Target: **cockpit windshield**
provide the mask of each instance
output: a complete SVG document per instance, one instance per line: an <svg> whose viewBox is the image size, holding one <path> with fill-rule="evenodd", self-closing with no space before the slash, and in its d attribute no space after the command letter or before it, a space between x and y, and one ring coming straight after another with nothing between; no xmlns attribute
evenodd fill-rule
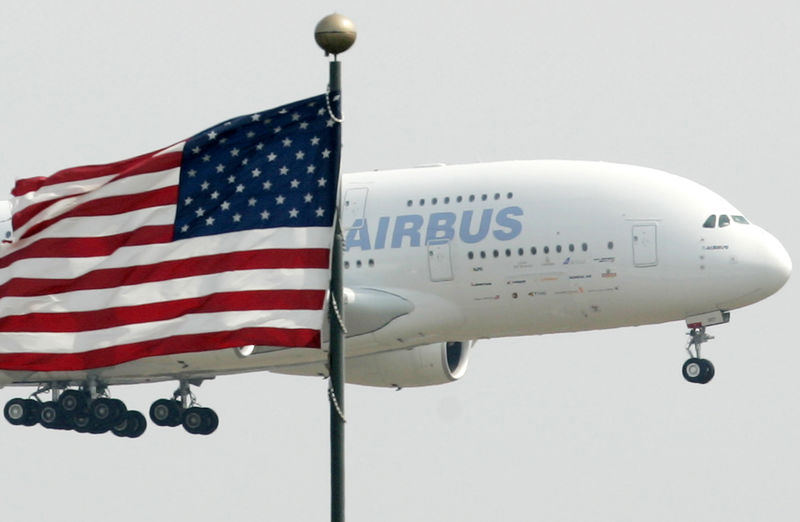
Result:
<svg viewBox="0 0 800 522"><path fill-rule="evenodd" d="M717 220L717 214L712 214L707 218L703 224L703 228L715 228L717 227L721 228L729 226L732 222L734 223L747 225L749 222L746 218L740 215L733 215L729 216L725 214L721 214Z"/></svg>

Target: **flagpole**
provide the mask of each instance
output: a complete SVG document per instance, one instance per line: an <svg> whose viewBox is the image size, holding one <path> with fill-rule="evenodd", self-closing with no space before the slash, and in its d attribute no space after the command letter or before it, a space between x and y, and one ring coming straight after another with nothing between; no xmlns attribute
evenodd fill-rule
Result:
<svg viewBox="0 0 800 522"><path fill-rule="evenodd" d="M345 506L344 390L345 374L344 341L344 313L342 268L343 236L340 222L341 212L341 180L337 189L338 205L337 219L334 224L334 237L332 246L329 315L330 334L329 341L329 380L331 472L331 522L344 522ZM338 54L347 50L354 43L356 36L355 26L350 20L340 14L332 14L322 19L317 25L315 31L315 40L327 55L334 54L329 69L329 93L341 94L341 64L338 60ZM341 113L331 115L336 122L337 136L337 146L341 147ZM341 105L329 100L329 111ZM336 165L338 180L339 166Z"/></svg>

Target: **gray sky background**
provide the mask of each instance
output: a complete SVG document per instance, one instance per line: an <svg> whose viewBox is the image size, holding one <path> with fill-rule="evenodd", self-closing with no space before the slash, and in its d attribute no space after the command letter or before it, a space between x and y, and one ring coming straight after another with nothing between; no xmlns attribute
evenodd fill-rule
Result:
<svg viewBox="0 0 800 522"><path fill-rule="evenodd" d="M334 9L354 19L360 33L355 47L344 55L344 172L437 162L462 163L507 159L595 159L651 166L688 177L718 192L782 241L797 264L800 259L796 217L800 74L800 8L796 2L641 1L482 2L341 2L4 2L0 24L0 144L0 192L7 193L16 177L47 175L63 167L119 160L173 143L222 120L324 91L328 65L313 40L314 25ZM709 331L718 338L704 349L718 370L714 381L705 387L685 383L680 374L686 339L683 323L606 331L479 342L464 380L444 386L398 392L349 386L347 397L348 520L569 521L794 521L800 516L798 485L800 420L795 318L798 289L796 277L776 297L732 314L732 322ZM222 424L212 437L193 437L180 430L154 427L137 441L0 425L2 510L5 520L101 520L324 520L328 518L328 416L325 381L264 374L217 378L197 390L202 404L216 408ZM153 400L171 394L174 382L111 390L131 407L146 411ZM0 391L0 403L21 393L14 388Z"/></svg>

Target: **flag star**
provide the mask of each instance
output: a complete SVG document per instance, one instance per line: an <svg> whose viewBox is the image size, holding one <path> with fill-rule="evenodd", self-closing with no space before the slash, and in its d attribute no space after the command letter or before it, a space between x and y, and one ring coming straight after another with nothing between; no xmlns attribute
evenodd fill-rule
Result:
<svg viewBox="0 0 800 522"><path fill-rule="evenodd" d="M273 131L276 135L278 133L282 130L280 126L276 126L277 127L274 127Z"/></svg>
<svg viewBox="0 0 800 522"><path fill-rule="evenodd" d="M326 126L329 127L333 127L334 125L334 120L330 119L328 119L326 123Z"/></svg>
<svg viewBox="0 0 800 522"><path fill-rule="evenodd" d="M260 169L256 168L251 171L254 178L257 177L259 177L261 173Z"/></svg>
<svg viewBox="0 0 800 522"><path fill-rule="evenodd" d="M297 188L299 187L300 183L300 181L296 179L293 179L290 183L292 189Z"/></svg>
<svg viewBox="0 0 800 522"><path fill-rule="evenodd" d="M233 183L236 181L236 177L234 175L230 175L227 179L228 182L232 184Z"/></svg>
<svg viewBox="0 0 800 522"><path fill-rule="evenodd" d="M338 101L340 99L340 95L336 94L338 95L334 95L333 99L334 101Z"/></svg>
<svg viewBox="0 0 800 522"><path fill-rule="evenodd" d="M256 114L251 115L251 120L254 121L259 121L261 116L261 114L260 113L256 113Z"/></svg>
<svg viewBox="0 0 800 522"><path fill-rule="evenodd" d="M320 138L316 136L314 136L311 140L311 144L315 146L319 144L320 140Z"/></svg>
<svg viewBox="0 0 800 522"><path fill-rule="evenodd" d="M280 175L284 175L288 174L289 170L288 167L284 166L282 166L279 170Z"/></svg>
<svg viewBox="0 0 800 522"><path fill-rule="evenodd" d="M214 191L210 196L212 200L214 200L218 199L219 195L220 195L218 191Z"/></svg>
<svg viewBox="0 0 800 522"><path fill-rule="evenodd" d="M219 141L220 144L223 144L227 142L227 138L221 138Z"/></svg>
<svg viewBox="0 0 800 522"><path fill-rule="evenodd" d="M331 151L326 148L322 152L322 157L327 159L328 158L330 157Z"/></svg>
<svg viewBox="0 0 800 522"><path fill-rule="evenodd" d="M224 126L228 126L232 125L232 122L230 121L228 121L224 123Z"/></svg>
<svg viewBox="0 0 800 522"><path fill-rule="evenodd" d="M282 140L282 142L284 147L288 147L292 144L292 140L288 137Z"/></svg>
<svg viewBox="0 0 800 522"><path fill-rule="evenodd" d="M244 158L246 159L243 159L241 164L244 166L245 166L249 163L249 159L248 158Z"/></svg>
<svg viewBox="0 0 800 522"><path fill-rule="evenodd" d="M240 184L236 186L236 192L239 193L243 192L245 190L245 186L241 184Z"/></svg>
<svg viewBox="0 0 800 522"><path fill-rule="evenodd" d="M225 201L221 204L221 208L224 212L225 211L229 210L230 206L230 202L226 201Z"/></svg>
<svg viewBox="0 0 800 522"><path fill-rule="evenodd" d="M263 149L264 145L263 143L259 143L256 145L256 149L260 151L261 150Z"/></svg>
<svg viewBox="0 0 800 522"><path fill-rule="evenodd" d="M311 164L312 165L308 165L307 169L307 173L312 174L314 173L316 169L315 165Z"/></svg>
<svg viewBox="0 0 800 522"><path fill-rule="evenodd" d="M246 134L247 138L253 138L255 136L255 132L251 131L250 131Z"/></svg>
<svg viewBox="0 0 800 522"><path fill-rule="evenodd" d="M266 125L270 124L272 121L272 120L268 118L268 119L263 120L263 124Z"/></svg>
<svg viewBox="0 0 800 522"><path fill-rule="evenodd" d="M192 151L194 154L198 154L201 150L202 149L198 146L195 146L192 150Z"/></svg>
<svg viewBox="0 0 800 522"><path fill-rule="evenodd" d="M325 108L320 108L317 112L318 115L321 116L325 114Z"/></svg>
<svg viewBox="0 0 800 522"><path fill-rule="evenodd" d="M206 181L204 181L201 185L201 189L204 191L208 189L209 187L209 183Z"/></svg>
<svg viewBox="0 0 800 522"><path fill-rule="evenodd" d="M187 206L191 204L193 200L191 197L187 197L186 199L185 197L185 205Z"/></svg>
<svg viewBox="0 0 800 522"><path fill-rule="evenodd" d="M215 140L218 134L216 133L218 132L212 131L206 134L208 135L209 140Z"/></svg>
<svg viewBox="0 0 800 522"><path fill-rule="evenodd" d="M238 213L237 213L233 215L233 221L237 223L241 221L241 217L243 217Z"/></svg>
<svg viewBox="0 0 800 522"><path fill-rule="evenodd" d="M293 113L291 117L292 117L292 121L299 121L300 117L300 114L296 112L294 113Z"/></svg>
<svg viewBox="0 0 800 522"><path fill-rule="evenodd" d="M188 225L183 225L181 228L181 232L185 233L186 232L188 231L189 227Z"/></svg>
<svg viewBox="0 0 800 522"><path fill-rule="evenodd" d="M304 199L306 203L310 203L313 199L313 195L310 193L306 193L304 197Z"/></svg>
<svg viewBox="0 0 800 522"><path fill-rule="evenodd" d="M217 165L216 168L217 173L221 173L224 172L225 168L225 166L220 163L220 164Z"/></svg>
<svg viewBox="0 0 800 522"><path fill-rule="evenodd" d="M276 203L277 205L281 205L284 203L285 199L285 197L281 195L279 195L279 196L274 199L276 199Z"/></svg>
<svg viewBox="0 0 800 522"><path fill-rule="evenodd" d="M325 187L327 182L327 179L323 177L317 180L318 182L318 186L321 187Z"/></svg>
<svg viewBox="0 0 800 522"><path fill-rule="evenodd" d="M214 223L215 219L212 217L208 217L206 220L206 224L210 226L212 226Z"/></svg>
<svg viewBox="0 0 800 522"><path fill-rule="evenodd" d="M261 218L262 220L266 220L269 219L270 214L268 211L264 210L261 214Z"/></svg>
<svg viewBox="0 0 800 522"><path fill-rule="evenodd" d="M277 157L273 152L269 152L271 153L267 155L267 158L269 162L270 162L274 161Z"/></svg>
<svg viewBox="0 0 800 522"><path fill-rule="evenodd" d="M190 169L187 173L189 177L195 177L197 173L198 172L194 169Z"/></svg>
<svg viewBox="0 0 800 522"><path fill-rule="evenodd" d="M325 211L323 207L318 207L316 210L316 215L317 217L321 217L323 216Z"/></svg>
<svg viewBox="0 0 800 522"><path fill-rule="evenodd" d="M292 218L297 218L299 213L298 209L292 208L289 213L291 219Z"/></svg>
<svg viewBox="0 0 800 522"><path fill-rule="evenodd" d="M285 108L281 108L278 112L280 113L278 114L287 114L288 112L289 111Z"/></svg>
<svg viewBox="0 0 800 522"><path fill-rule="evenodd" d="M306 154L302 151L298 151L296 154L296 159L299 160L300 160L304 159L305 155Z"/></svg>
<svg viewBox="0 0 800 522"><path fill-rule="evenodd" d="M202 159L203 162L209 162L211 158L211 156L207 154L203 156Z"/></svg>
<svg viewBox="0 0 800 522"><path fill-rule="evenodd" d="M270 181L265 181L263 184L263 188L266 190L270 190L270 189L272 185Z"/></svg>
<svg viewBox="0 0 800 522"><path fill-rule="evenodd" d="M237 148L235 148L231 150L230 153L232 157L238 157L240 150Z"/></svg>
<svg viewBox="0 0 800 522"><path fill-rule="evenodd" d="M199 207L199 208L195 210L197 217L201 217L205 214L205 210L201 207Z"/></svg>
<svg viewBox="0 0 800 522"><path fill-rule="evenodd" d="M299 127L300 127L301 130L306 130L308 128L309 124L306 122L302 122Z"/></svg>

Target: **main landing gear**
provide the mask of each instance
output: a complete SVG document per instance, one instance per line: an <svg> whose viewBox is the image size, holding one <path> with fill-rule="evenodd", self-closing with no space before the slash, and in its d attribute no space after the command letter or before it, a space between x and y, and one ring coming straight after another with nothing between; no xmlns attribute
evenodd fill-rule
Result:
<svg viewBox="0 0 800 522"><path fill-rule="evenodd" d="M151 405L149 413L151 419L156 425L170 427L182 425L189 434L209 435L217 429L219 422L216 412L209 408L200 407L190 390L188 381L180 381L179 387L173 394L172 399L158 399Z"/></svg>
<svg viewBox="0 0 800 522"><path fill-rule="evenodd" d="M4 415L7 421L13 425L33 426L39 424L48 429L71 430L82 433L90 433L97 434L110 432L119 437L137 438L143 434L148 424L142 413L128 409L122 401L105 396L105 391L99 394L94 386L90 386L85 389L66 389L62 387L49 387L41 388L28 399L14 398L7 402L4 409ZM49 391L53 394L50 401L42 401L38 396Z"/></svg>
<svg viewBox="0 0 800 522"><path fill-rule="evenodd" d="M691 329L689 333L690 339L686 349L689 355L689 359L684 363L682 371L684 378L689 382L701 384L706 384L714 377L715 371L713 364L708 360L701 357L701 344L715 338L707 334L705 326L699 326ZM694 353L691 351L694 346Z"/></svg>

